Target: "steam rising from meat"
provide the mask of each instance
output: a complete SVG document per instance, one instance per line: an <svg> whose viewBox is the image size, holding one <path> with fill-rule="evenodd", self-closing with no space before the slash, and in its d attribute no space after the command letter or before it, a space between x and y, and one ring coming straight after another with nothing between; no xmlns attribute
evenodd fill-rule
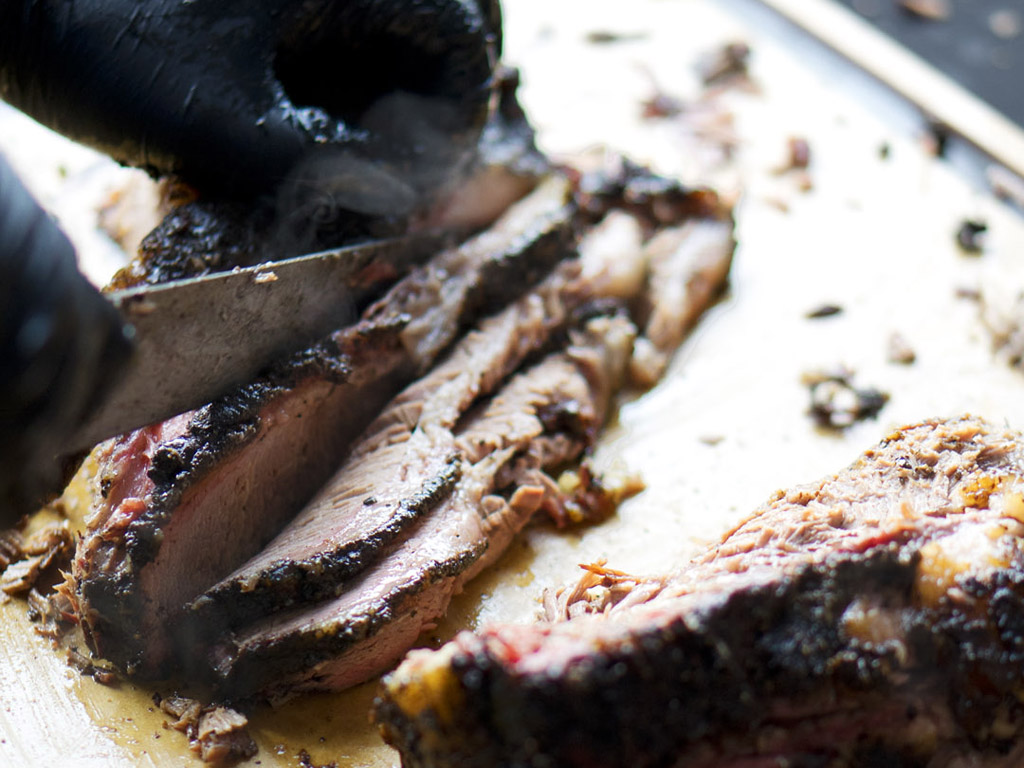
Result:
<svg viewBox="0 0 1024 768"><path fill-rule="evenodd" d="M411 217L426 212L441 195L465 181L476 154L476 135L458 131L459 117L457 109L448 101L396 90L378 100L360 117L359 128L366 141L347 145L325 145L309 150L278 189L275 196L270 258L280 258L281 253L300 253L322 247L339 233L357 230L376 237L397 234L405 230Z"/></svg>

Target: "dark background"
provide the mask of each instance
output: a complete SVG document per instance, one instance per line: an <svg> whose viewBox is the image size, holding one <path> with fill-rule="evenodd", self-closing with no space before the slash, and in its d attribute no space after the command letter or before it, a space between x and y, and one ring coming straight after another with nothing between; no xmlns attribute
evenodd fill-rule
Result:
<svg viewBox="0 0 1024 768"><path fill-rule="evenodd" d="M863 18L916 53L1020 125L1024 126L1024 0L946 0L951 11L947 19L929 20L914 15L902 8L899 0L839 0ZM1019 29L1014 37L1001 37L992 30L993 15L1000 11L1013 13Z"/></svg>

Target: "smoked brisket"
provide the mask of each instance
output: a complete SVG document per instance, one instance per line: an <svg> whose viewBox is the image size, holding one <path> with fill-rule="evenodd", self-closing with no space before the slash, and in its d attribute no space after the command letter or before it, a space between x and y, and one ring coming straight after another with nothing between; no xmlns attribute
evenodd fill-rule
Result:
<svg viewBox="0 0 1024 768"><path fill-rule="evenodd" d="M338 466L349 443L401 386L420 375L474 318L517 297L572 251L571 211L564 182L554 178L511 209L495 226L416 270L365 311L361 321L332 335L320 344L273 367L266 375L205 407L110 441L100 448L99 498L77 552L73 570L79 611L91 648L126 669L149 675L160 674L171 657L173 639L168 629L186 603L254 554L302 507Z"/></svg>
<svg viewBox="0 0 1024 768"><path fill-rule="evenodd" d="M965 416L951 421L930 421L896 430L846 469L817 483L778 493L713 547L668 576L633 577L599 565L589 566L580 584L548 601L549 621L532 625L500 625L461 635L438 651L414 651L384 682L374 713L385 739L400 750L405 768L460 766L635 768L662 766L710 768L909 766L1017 766L1024 762L1022 685L1024 677L1024 437Z"/></svg>
<svg viewBox="0 0 1024 768"><path fill-rule="evenodd" d="M427 456L445 457L457 478L453 486L412 532L345 587L339 596L307 609L276 613L232 636L214 650L214 660L219 688L230 696L258 692L273 699L307 689L342 689L390 668L443 613L462 585L499 556L557 486L543 473L577 458L593 441L628 362L634 329L627 319L605 317L593 319L564 352L555 353L512 379L496 395L463 420L464 410L451 409L440 417L422 414L415 432L402 444L408 467L419 467ZM555 409L571 410L575 418L545 421L543 414Z"/></svg>
<svg viewBox="0 0 1024 768"><path fill-rule="evenodd" d="M556 516L565 502L557 484L548 474L575 460L595 441L610 399L631 364L635 328L625 309L652 292L648 280L665 279L664 270L646 272L653 253L604 225L582 237L579 264L565 263L535 290L467 335L443 362L393 400L354 446L346 463L320 493L263 551L192 604L196 637L210 631L212 638L184 641L190 648L215 644L211 660L216 686L231 697L256 693L276 699L300 690L348 687L390 667L443 612L464 583L501 554L521 527L542 507ZM680 287L672 314L686 324L708 307L724 282L733 248L729 222L707 221L661 250L661 261L677 266L671 274ZM504 383L511 374L552 345L556 347L545 360ZM716 291L688 291L686 286L716 280ZM648 302L646 314L670 310ZM584 335L570 329L581 321L587 326ZM559 352L568 331L571 344Z"/></svg>
<svg viewBox="0 0 1024 768"><path fill-rule="evenodd" d="M470 332L444 361L392 400L354 445L344 466L276 537L235 572L209 589L193 605L197 627L218 632L221 625L235 627L292 605L334 596L348 581L375 560L386 547L451 494L461 474L448 434L477 398L490 394L527 359L550 345L553 336L564 331L582 297L575 264L567 263L527 296Z"/></svg>
<svg viewBox="0 0 1024 768"><path fill-rule="evenodd" d="M216 403L114 440L100 450L99 500L75 555L73 582L77 612L91 648L133 674L156 677L174 670L191 680L205 679L223 696L283 698L301 690L345 688L386 670L444 613L454 593L505 550L517 531L541 510L564 524L568 506L602 502L600 484L581 472L579 499L566 497L553 476L576 463L595 442L613 394L640 367L659 376L670 353L724 286L733 252L732 222L712 194L662 183L605 216L594 208L581 215L564 177L553 177L505 214L495 226L421 266L364 311L359 321ZM708 215L667 229L661 219L683 208ZM654 350L657 366L637 363L637 350ZM659 331L634 346L638 326Z"/></svg>

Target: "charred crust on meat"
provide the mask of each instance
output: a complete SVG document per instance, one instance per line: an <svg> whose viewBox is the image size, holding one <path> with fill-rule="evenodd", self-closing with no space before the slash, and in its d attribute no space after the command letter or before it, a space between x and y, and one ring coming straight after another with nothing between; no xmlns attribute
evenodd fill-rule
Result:
<svg viewBox="0 0 1024 768"><path fill-rule="evenodd" d="M200 276L236 266L246 266L256 262L260 250L250 211L252 207L240 203L199 201L175 207L140 244L139 262L120 271L111 282L111 288L124 288L142 283L157 284L173 280Z"/></svg>
<svg viewBox="0 0 1024 768"><path fill-rule="evenodd" d="M341 656L378 632L404 610L407 602L433 583L458 576L483 556L487 549L487 542L477 542L470 547L429 565L400 587L395 589L382 600L358 615L345 615L338 620L319 626L315 633L293 633L269 642L255 643L243 654L229 644L214 652L222 663L215 668L218 689L228 696L245 696L262 689L261 695L274 698L274 682L286 683L289 676L314 667L321 662Z"/></svg>
<svg viewBox="0 0 1024 768"><path fill-rule="evenodd" d="M365 531L358 541L350 542L310 558L280 561L260 576L259 582L273 590L257 590L251 585L242 585L236 581L227 581L193 604L197 626L216 627L225 623L234 627L297 603L308 604L338 593L346 580L358 574L378 559L383 551L419 519L451 494L461 474L461 462L457 456L451 456L440 473L430 479L420 492L399 502L388 519L378 528ZM216 611L207 610L215 605Z"/></svg>
<svg viewBox="0 0 1024 768"><path fill-rule="evenodd" d="M437 652L422 652L387 679L374 708L384 737L402 750L403 766L649 766L766 764L776 757L791 765L868 765L877 757L898 765L928 765L941 748L964 748L969 754L1007 755L1024 722L1024 705L1019 696L1024 647L1024 550L1019 541L1024 515L1024 440L968 417L947 422L933 421L897 430L844 471L818 484L782 492L679 574L678 587L616 613L583 616L533 628L499 626L461 635ZM838 505L852 518L838 528L820 527L812 544L799 539L808 521L829 522ZM880 518L874 502L883 497L902 500ZM911 489L902 480L917 467L928 468ZM920 720L923 730L916 735L906 725ZM1005 493L998 504L990 504L991 493ZM839 736L829 725L830 719L847 733Z"/></svg>
<svg viewBox="0 0 1024 768"><path fill-rule="evenodd" d="M602 219L613 208L622 209L638 217L649 231L665 225L672 225L689 218L726 219L731 215L727 207L713 190L706 188L688 188L675 179L657 174L646 167L622 157L613 157L602 169L576 174L576 198L582 222L590 226Z"/></svg>
<svg viewBox="0 0 1024 768"><path fill-rule="evenodd" d="M263 377L196 411L186 434L163 444L154 452L149 476L155 485L150 506L146 513L132 523L126 536L127 553L136 566L154 558L160 545L162 527L185 491L224 455L247 443L258 433L261 407L279 393L294 387L301 379L319 377L336 384L345 382L350 370L349 363L332 340L325 340L272 367Z"/></svg>

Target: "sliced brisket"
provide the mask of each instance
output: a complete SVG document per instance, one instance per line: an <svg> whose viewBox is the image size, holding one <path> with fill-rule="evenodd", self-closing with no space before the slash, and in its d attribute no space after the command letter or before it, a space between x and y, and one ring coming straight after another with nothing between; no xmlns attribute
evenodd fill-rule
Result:
<svg viewBox="0 0 1024 768"><path fill-rule="evenodd" d="M622 323L602 315L632 304L679 319L675 332L665 320L661 348L667 350L670 337L679 343L687 324L708 307L725 282L732 251L731 226L707 221L677 238L660 259L675 266L656 274L679 285L674 292L666 284L641 301L650 288L646 273L652 253L617 230L640 230L632 215L623 218L596 228L580 242L581 265L565 265L527 296L470 333L444 362L393 400L358 441L340 472L270 545L192 604L199 647L207 644L202 635L233 638L218 645L213 663L222 688L234 696L259 691L273 697L304 688L336 688L352 685L386 668L441 614L462 584L505 549L514 534L541 505L557 516L564 504L557 486L542 470L562 467L593 442L604 415L603 407L631 360L633 332L625 342ZM516 378L496 399L486 399L521 364L556 339L575 315L598 314L592 325L603 330L589 355L578 344L567 353L574 365L550 362ZM502 526L480 525L481 510L495 505L494 491L503 491L512 509L492 518ZM572 380L590 386L588 397L566 397L565 389ZM713 274L716 290L688 291L688 286ZM497 451L503 451L501 461L484 467ZM673 308L662 307L663 296L672 296Z"/></svg>
<svg viewBox="0 0 1024 768"><path fill-rule="evenodd" d="M604 215L593 205L581 216L562 178L552 178L507 212L495 226L419 268L362 313L360 320L220 401L105 444L100 451L98 501L73 565L75 607L92 649L130 672L153 677L175 670L191 678L206 676L224 695L284 697L296 691L350 686L389 667L445 610L454 592L505 549L512 537L539 508L564 521L569 507L600 496L600 484L580 478L580 498L565 498L547 472L560 471L593 444L623 371L639 368L636 349L652 350L658 371L695 318L712 303L726 280L732 252L731 224L713 194L658 183L631 167L624 208L580 238L578 262L574 229ZM670 218L697 212L710 217L642 244ZM659 317L664 331L634 346L636 323L654 328ZM615 249L602 244L616 231L628 233ZM465 329L483 315L488 318L456 344ZM615 206L606 189L600 206Z"/></svg>
<svg viewBox="0 0 1024 768"><path fill-rule="evenodd" d="M209 589L193 604L197 627L218 634L223 626L235 627L296 603L313 601L338 594L348 580L372 563L392 541L451 494L457 483L460 466L450 441L450 432L476 399L492 392L528 358L550 344L554 335L564 330L582 296L577 282L578 266L569 261L531 293L470 332L443 362L391 401L355 443L345 464L304 509L265 547L225 579Z"/></svg>
<svg viewBox="0 0 1024 768"><path fill-rule="evenodd" d="M627 319L603 317L588 321L586 333L574 333L569 347L511 379L495 396L460 420L474 398L466 396L456 366L438 368L458 392L456 399L416 404L416 428L398 444L402 449L391 465L397 478L431 464L431 456L445 457L458 478L442 500L395 546L343 588L339 596L310 608L278 613L241 631L215 649L214 660L219 686L227 695L244 695L257 691L272 698L308 689L341 689L388 669L445 610L451 598L467 580L496 559L557 486L543 472L575 459L594 440L628 362L635 328ZM574 419L545 420L542 415L555 409L573 412Z"/></svg>
<svg viewBox="0 0 1024 768"><path fill-rule="evenodd" d="M168 629L186 603L253 555L302 507L338 466L349 443L398 389L424 370L474 318L517 297L572 251L571 212L564 182L554 178L511 209L492 229L439 256L398 283L353 326L339 331L319 345L276 366L260 379L201 409L107 442L100 452L99 499L77 553L73 569L79 613L93 649L127 669L149 675L161 673L174 645Z"/></svg>
<svg viewBox="0 0 1024 768"><path fill-rule="evenodd" d="M897 430L848 468L818 483L779 493L713 547L668 577L635 578L598 566L589 567L581 584L548 603L553 621L529 626L496 626L459 636L438 651L416 651L385 681L374 712L385 738L402 752L403 766L495 766L760 768L770 766L1017 766L1022 760L1024 650L1024 437L966 416L952 421L931 421Z"/></svg>

